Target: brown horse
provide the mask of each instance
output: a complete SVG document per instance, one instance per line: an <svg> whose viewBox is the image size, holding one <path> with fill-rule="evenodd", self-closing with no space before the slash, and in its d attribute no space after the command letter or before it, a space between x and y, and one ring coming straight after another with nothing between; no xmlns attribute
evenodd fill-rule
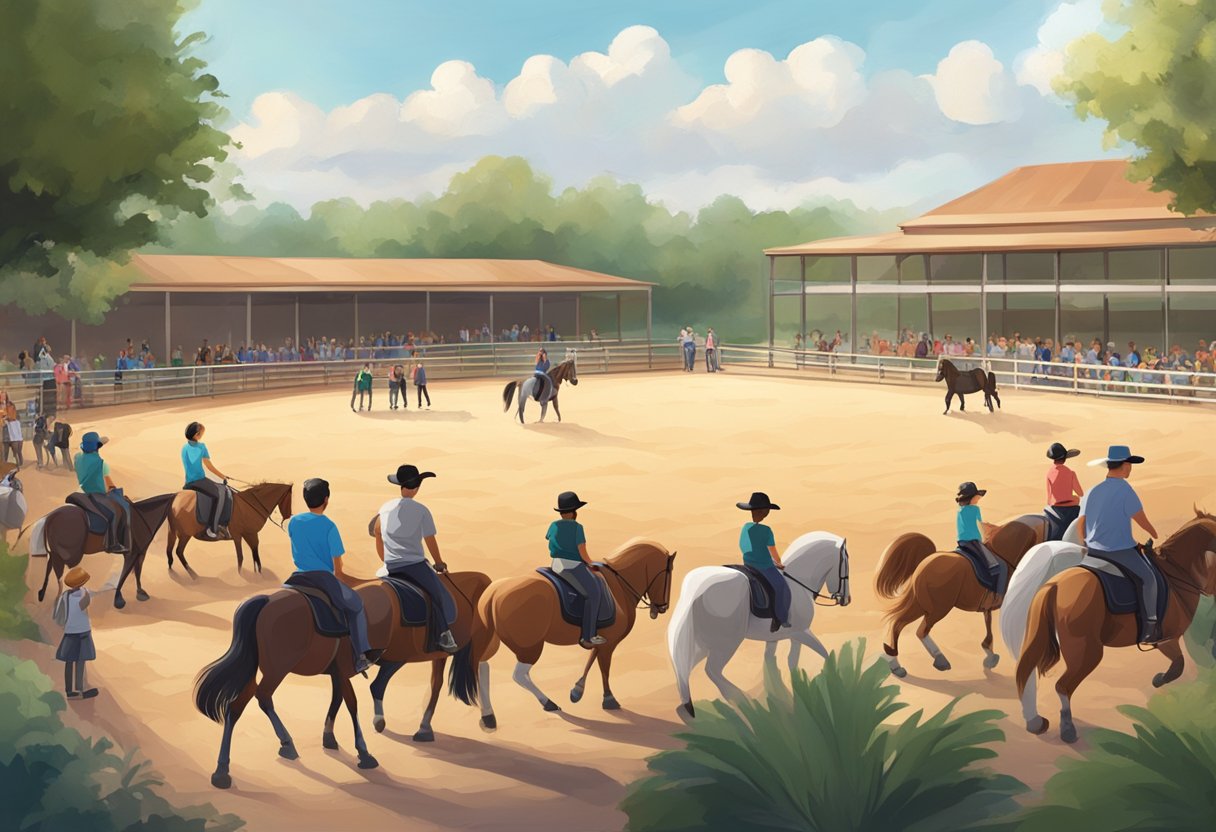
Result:
<svg viewBox="0 0 1216 832"><path fill-rule="evenodd" d="M881 599L899 598L886 617L890 626L888 639L884 647L892 673L901 678L908 674L898 661L898 642L901 631L912 622L923 619L916 633L934 660L934 667L940 671L950 670L950 663L930 636L931 628L954 609L983 613L986 631L982 646L985 652L984 668L992 669L997 665L1000 656L992 650L992 611L1000 606L1000 600L980 584L968 559L952 551L939 551L927 536L917 533L900 535L883 553L876 579L876 590ZM1030 548L1046 540L1047 524L1043 515L1025 515L998 527L983 523L984 541L991 551L1007 563L1012 571Z"/></svg>
<svg viewBox="0 0 1216 832"><path fill-rule="evenodd" d="M285 483L260 483L237 492L233 501L231 520L228 527L236 552L238 571L243 567L242 541L247 542L251 549L255 571L261 571L258 535L275 509L279 510L284 522L292 516L292 485ZM204 535L205 525L198 523L196 516L197 492L183 489L175 495L170 513L166 549L168 564L171 570L174 562L174 544L177 543L176 556L191 577L198 577L184 557L185 548L192 538L210 543L215 542Z"/></svg>
<svg viewBox="0 0 1216 832"><path fill-rule="evenodd" d="M551 382L540 395L541 416L539 421L543 422L547 411L548 403L552 403L559 422L561 417L557 399L562 381L568 381L573 385L578 386L577 367L576 360L573 350L568 350L566 359L550 368L547 373ZM524 424L524 408L527 401L536 395L538 380L535 374L525 379L510 382L505 386L503 394L504 412L508 411L518 387L518 417L520 422Z"/></svg>
<svg viewBox="0 0 1216 832"><path fill-rule="evenodd" d="M500 640L516 656L517 663L512 679L536 697L546 711L559 711L559 707L540 690L530 677L531 668L538 661L545 644L574 645L579 642L580 629L563 621L556 593L551 583L539 573L494 581L478 602L478 614L482 627L496 635L479 658L484 662L496 652ZM629 541L603 563L601 569L616 605L616 619L612 625L598 632L607 642L592 650L582 675L571 690L571 701L577 703L583 696L587 676L593 663L598 661L603 681L603 709L617 710L621 707L611 691L609 677L613 652L634 627L639 606L648 607L652 620L668 609L675 554L653 541L636 538Z"/></svg>
<svg viewBox="0 0 1216 832"><path fill-rule="evenodd" d="M435 740L431 722L440 694L447 654L441 651L426 652L426 627L401 627L400 622L400 607L396 592L382 582L377 581L354 584L363 601L368 619L369 643L384 650L378 662L379 670L371 685L374 709L373 726L378 733L386 728L383 705L386 686L395 673L409 662L430 661L432 670L430 697L420 725L413 738L417 742L429 742ZM450 629L460 649L453 658L455 664L467 666L468 672L453 672L450 693L465 704L474 704L480 699L482 710L481 727L489 732L496 728L489 697L489 665L474 660L488 648L494 634L482 628L476 610L477 602L490 584L489 576L476 572L459 572L440 575L455 600L457 616Z"/></svg>
<svg viewBox="0 0 1216 832"><path fill-rule="evenodd" d="M949 414L953 396L958 395L960 403L960 411L965 412L965 394L984 393L985 403L990 412L994 412L993 399L998 407L1002 405L997 391L995 374L985 372L982 368L976 368L966 372L960 371L949 359L941 358L938 364L938 370L935 381L940 383L944 381L947 385L946 406L945 414Z"/></svg>
<svg viewBox="0 0 1216 832"><path fill-rule="evenodd" d="M79 564L85 555L104 552L104 536L89 533L87 517L83 509L74 505L63 505L50 512L45 519L44 532L48 555L44 582L38 593L39 602L44 599L52 569L59 583L65 571ZM120 609L127 605L122 593L122 588L129 574L134 571L137 588L136 600L145 601L150 597L142 586L142 568L146 553L161 525L165 522L174 494L164 494L135 502L128 500L131 508L131 545L129 551L123 554L123 568L115 591L114 606Z"/></svg>
<svg viewBox="0 0 1216 832"><path fill-rule="evenodd" d="M1108 611L1098 577L1085 568L1070 568L1047 580L1035 595L1029 611L1026 637L1015 675L1028 731L1040 735L1050 727L1047 719L1038 715L1033 673L1044 674L1063 658L1066 668L1055 686L1061 701L1060 739L1070 743L1078 739L1070 701L1079 684L1100 664L1105 647L1130 647L1138 644L1139 628L1135 614L1113 615ZM1152 683L1158 688L1180 677L1185 663L1180 643L1195 614L1200 596L1216 593L1216 517L1196 510L1194 516L1159 547L1155 560L1169 586L1169 604L1162 624L1165 639L1155 646L1171 662L1167 670L1154 676Z"/></svg>

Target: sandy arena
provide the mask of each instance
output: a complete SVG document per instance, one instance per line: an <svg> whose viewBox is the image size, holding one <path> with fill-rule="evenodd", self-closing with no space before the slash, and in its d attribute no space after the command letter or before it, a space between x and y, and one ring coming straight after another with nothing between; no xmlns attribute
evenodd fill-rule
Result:
<svg viewBox="0 0 1216 832"><path fill-rule="evenodd" d="M940 391L757 376L664 374L588 378L561 394L565 423L521 426L501 410L502 380L433 383L434 410L390 412L381 386L373 414L352 414L342 388L269 398L222 398L71 414L77 437L92 428L112 438L104 453L118 482L135 498L176 490L182 481L179 454L185 424L197 418L208 426L206 440L220 470L245 480L330 479L334 494L329 511L344 534L348 570L370 577L378 564L365 523L395 491L384 476L407 460L439 473L419 494L436 516L443 553L454 570L473 569L498 577L521 574L547 562L543 536L557 492L573 488L590 504L581 515L593 557L604 557L632 535L649 536L677 551L676 587L690 567L736 561L738 529L745 518L733 503L763 489L785 508L770 518L781 547L803 532L822 528L847 536L853 560L853 606L818 610L814 630L831 650L861 635L879 657L883 609L871 589L876 562L887 543L900 532L922 529L944 547L954 543L954 488L968 478L990 490L982 508L990 522L1042 509L1046 446L1055 439L1084 450L1080 462L1102 455L1109 443L1126 442L1148 459L1133 480L1157 529L1167 535L1190 515L1192 504L1216 506L1208 408L1105 401L1007 390L999 413L973 412L943 417ZM582 703L571 706L567 694L587 655L579 647L548 648L532 676L565 711L550 715L509 678L514 658L503 651L493 660L493 695L500 731L488 736L477 727L477 712L445 696L435 717L435 744L411 743L421 712L428 667L410 666L396 676L386 695L387 732L373 733L367 682L356 678L362 723L381 768L366 773L355 768L349 719L343 709L337 722L342 751L323 751L320 732L330 692L327 678L288 677L275 699L302 757L290 763L276 757L277 743L267 719L252 706L236 728L230 792L210 788L221 729L195 711L189 694L196 672L229 645L232 612L242 598L275 587L291 570L289 545L280 530L268 525L262 535L263 574L237 573L232 543L191 543L186 555L200 578L166 570L163 529L148 556L143 576L151 600L115 610L107 591L92 609L99 659L91 672L103 695L71 707L85 733L107 733L150 758L181 800L210 803L246 818L250 829L338 830L357 820L361 829L618 830L626 819L614 807L651 754L673 745L677 699L664 641L669 617L642 618L614 661L614 689L625 710L602 711L597 672ZM982 618L955 611L933 633L955 668L940 674L911 633L902 640L904 700L930 710L964 694L963 708L995 707L1011 715L997 765L1037 787L1054 771L1054 760L1084 748L1090 725L1125 726L1115 706L1144 701L1163 659L1131 650L1113 651L1073 700L1082 737L1075 749L1024 733L1018 713L1009 655L988 675L981 669ZM33 519L60 502L75 487L69 473L24 475ZM748 642L726 671L744 689L759 689L762 647ZM99 553L84 560L98 589L119 560ZM51 646L30 650L53 679L63 678ZM693 676L694 698L716 694L700 668ZM1078 466L1084 486L1093 486L1101 471ZM35 559L27 580L40 584L45 561ZM814 674L822 661L804 650L802 667ZM49 598L35 614L51 634ZM1042 693L1043 713L1056 717L1054 694Z"/></svg>

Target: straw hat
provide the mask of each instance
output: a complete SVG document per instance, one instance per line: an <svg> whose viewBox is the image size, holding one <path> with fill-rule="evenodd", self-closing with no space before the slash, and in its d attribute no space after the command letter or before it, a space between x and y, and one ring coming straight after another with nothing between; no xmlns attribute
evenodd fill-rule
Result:
<svg viewBox="0 0 1216 832"><path fill-rule="evenodd" d="M75 589L81 587L89 581L91 576L82 566L77 566L70 569L64 577L64 583L71 589Z"/></svg>

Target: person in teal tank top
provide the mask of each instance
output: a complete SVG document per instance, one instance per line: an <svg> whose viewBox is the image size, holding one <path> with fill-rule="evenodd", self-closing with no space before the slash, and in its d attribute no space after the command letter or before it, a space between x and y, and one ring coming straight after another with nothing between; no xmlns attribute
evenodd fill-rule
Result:
<svg viewBox="0 0 1216 832"><path fill-rule="evenodd" d="M771 631L775 632L782 627L790 627L791 590L783 574L784 566L778 553L773 530L762 522L774 510L780 510L780 506L773 504L766 493L754 492L747 503L741 502L736 504L739 509L751 512L752 520L744 525L741 531L739 543L745 565L757 570L764 578L772 590L774 607Z"/></svg>
<svg viewBox="0 0 1216 832"><path fill-rule="evenodd" d="M1009 565L999 558L984 544L981 529L983 522L982 516L978 503L988 491L978 488L974 482L964 482L959 487L956 497L958 508L956 516L957 547L960 552L978 556L987 566L996 579L995 595L1003 597L1009 576Z"/></svg>
<svg viewBox="0 0 1216 832"><path fill-rule="evenodd" d="M552 570L584 598L584 613L581 625L580 646L590 649L607 642L598 632L598 619L607 613L605 606L615 603L612 597L605 592L587 551L585 531L577 521L578 509L586 505L574 492L564 492L559 495L556 510L561 518L550 523L546 533Z"/></svg>
<svg viewBox="0 0 1216 832"><path fill-rule="evenodd" d="M112 553L127 553L130 549L129 505L111 478L109 466L99 454L99 449L109 440L91 431L83 435L79 452L74 459L74 468L81 491L88 496L96 512L106 520L105 550Z"/></svg>
<svg viewBox="0 0 1216 832"><path fill-rule="evenodd" d="M186 444L182 447L181 458L184 470L184 488L207 495L210 499L210 514L204 534L208 539L213 540L230 537L226 529L219 525L230 498L227 477L214 466L207 447L202 440L206 430L204 425L196 421L188 424L185 430ZM208 470L222 482L209 479L206 474Z"/></svg>

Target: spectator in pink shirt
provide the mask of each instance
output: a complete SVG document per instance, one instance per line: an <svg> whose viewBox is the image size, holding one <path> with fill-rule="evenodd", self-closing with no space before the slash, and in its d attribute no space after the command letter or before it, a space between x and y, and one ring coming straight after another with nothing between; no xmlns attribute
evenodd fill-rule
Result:
<svg viewBox="0 0 1216 832"><path fill-rule="evenodd" d="M66 410L72 406L73 386L73 378L76 374L69 367L70 357L65 354L53 369L54 377L58 394L58 400L59 406Z"/></svg>

